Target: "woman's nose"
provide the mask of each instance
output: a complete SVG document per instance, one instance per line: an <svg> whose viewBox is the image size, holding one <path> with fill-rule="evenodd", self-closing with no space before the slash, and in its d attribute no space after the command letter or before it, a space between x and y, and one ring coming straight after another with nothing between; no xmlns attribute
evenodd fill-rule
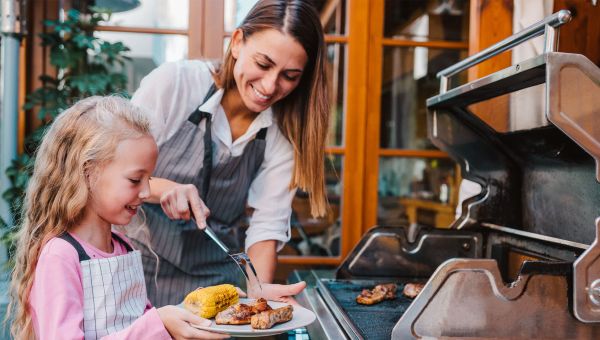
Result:
<svg viewBox="0 0 600 340"><path fill-rule="evenodd" d="M262 85L265 92L264 94L268 96L272 95L274 93L277 86L277 82L278 76L276 72L269 72L263 79Z"/></svg>

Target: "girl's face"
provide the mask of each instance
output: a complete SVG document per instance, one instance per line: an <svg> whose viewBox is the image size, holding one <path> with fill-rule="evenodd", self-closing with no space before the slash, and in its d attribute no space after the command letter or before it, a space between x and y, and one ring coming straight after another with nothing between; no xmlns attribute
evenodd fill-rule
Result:
<svg viewBox="0 0 600 340"><path fill-rule="evenodd" d="M155 166L158 154L158 150L154 139L150 136L144 136L139 138L122 140L118 145L115 151L114 159L93 172L90 178L90 192L91 200L86 212L86 217L91 218L99 224L125 225L129 223L142 203L150 195L149 180Z"/></svg>
<svg viewBox="0 0 600 340"><path fill-rule="evenodd" d="M306 53L300 43L290 36L273 29L268 29L254 33L244 41L242 32L238 29L232 35L232 55L236 60L233 72L239 94L245 106L252 112L261 112L292 92L298 85L308 58Z"/></svg>

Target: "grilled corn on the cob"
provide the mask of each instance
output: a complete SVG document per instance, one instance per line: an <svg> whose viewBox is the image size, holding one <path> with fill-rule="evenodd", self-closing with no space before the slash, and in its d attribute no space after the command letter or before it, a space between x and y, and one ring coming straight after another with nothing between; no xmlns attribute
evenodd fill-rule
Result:
<svg viewBox="0 0 600 340"><path fill-rule="evenodd" d="M235 287L230 284L222 284L220 285L207 287L198 289L188 294L184 301L184 307L188 310L204 318L212 318L219 312L224 310L239 301L239 296Z"/></svg>

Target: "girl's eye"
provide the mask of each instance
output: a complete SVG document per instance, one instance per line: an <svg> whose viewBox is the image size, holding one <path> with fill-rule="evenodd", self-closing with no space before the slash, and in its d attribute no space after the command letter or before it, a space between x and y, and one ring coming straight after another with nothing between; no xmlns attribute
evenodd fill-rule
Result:
<svg viewBox="0 0 600 340"><path fill-rule="evenodd" d="M268 69L269 66L258 62L256 64L259 68L264 70Z"/></svg>
<svg viewBox="0 0 600 340"><path fill-rule="evenodd" d="M130 177L129 181L134 184L138 184L142 181L139 179L131 179Z"/></svg>

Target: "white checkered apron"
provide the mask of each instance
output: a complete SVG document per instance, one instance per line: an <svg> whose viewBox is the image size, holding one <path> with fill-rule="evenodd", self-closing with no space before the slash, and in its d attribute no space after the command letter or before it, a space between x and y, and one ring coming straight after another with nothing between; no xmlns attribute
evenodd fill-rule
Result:
<svg viewBox="0 0 600 340"><path fill-rule="evenodd" d="M96 339L121 330L130 325L144 313L147 300L146 289L140 252L135 250L123 255L101 259L93 259L81 261L84 298L84 319L83 326L85 339Z"/></svg>

